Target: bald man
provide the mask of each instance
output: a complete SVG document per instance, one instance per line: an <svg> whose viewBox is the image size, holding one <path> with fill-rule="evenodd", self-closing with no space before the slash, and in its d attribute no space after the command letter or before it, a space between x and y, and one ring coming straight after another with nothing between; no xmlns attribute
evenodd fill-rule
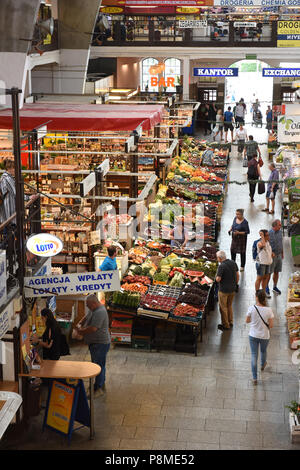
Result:
<svg viewBox="0 0 300 470"><path fill-rule="evenodd" d="M109 330L109 321L106 309L99 301L96 295L90 295L87 299L87 306L89 311L83 321L83 325L79 327L75 327L80 335L84 337L84 341L89 347L92 362L98 364L101 368L100 374L95 378L94 391L96 397L104 395L105 387L106 357L110 347L111 340Z"/></svg>

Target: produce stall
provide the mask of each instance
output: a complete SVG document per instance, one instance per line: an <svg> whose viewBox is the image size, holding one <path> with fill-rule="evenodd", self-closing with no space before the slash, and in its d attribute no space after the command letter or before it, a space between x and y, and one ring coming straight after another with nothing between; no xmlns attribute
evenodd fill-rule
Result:
<svg viewBox="0 0 300 470"><path fill-rule="evenodd" d="M108 309L111 320L113 342L149 349L154 348L158 349L168 347L176 350L187 351L197 354L197 342L200 335L200 342L207 316L214 308L215 288L214 281L217 269L216 253L218 249L217 240L218 224L226 186L228 158L229 153L228 149L211 148L207 143L185 138L181 146L180 156L173 158L167 178L168 185L160 185L154 202L149 205L149 210L145 217L146 227L143 237L139 238L128 254L128 269L121 281L121 291L113 294L108 304ZM185 248L170 245L170 233L179 214L189 226L189 240ZM196 213L199 201L203 209L202 218ZM201 188L208 181L206 192ZM167 215L163 212L166 205L169 210ZM136 332L135 326L137 319L140 323ZM213 158L207 159L208 150ZM215 165L208 168L209 163ZM199 190L194 187L199 184Z"/></svg>
<svg viewBox="0 0 300 470"><path fill-rule="evenodd" d="M295 272L290 275L289 283L287 301L287 306L285 314L287 321L287 327L289 336L289 340L291 349L299 349L300 333L300 272Z"/></svg>

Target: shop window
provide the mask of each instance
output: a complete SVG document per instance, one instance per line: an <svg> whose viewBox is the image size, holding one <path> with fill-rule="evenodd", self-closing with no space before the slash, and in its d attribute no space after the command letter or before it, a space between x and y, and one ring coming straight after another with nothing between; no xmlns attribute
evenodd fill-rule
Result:
<svg viewBox="0 0 300 470"><path fill-rule="evenodd" d="M151 84L151 80L150 67L158 64L158 60L153 58L142 59L141 76L141 89L142 91L146 91L146 86L149 92L158 92L158 85L156 86L152 86Z"/></svg>
<svg viewBox="0 0 300 470"><path fill-rule="evenodd" d="M166 91L169 92L175 92L176 90L176 85L180 85L181 65L181 61L178 59L174 58L170 58L165 60L165 68L164 75L165 79L169 78L170 77L174 79L174 86L169 86Z"/></svg>
<svg viewBox="0 0 300 470"><path fill-rule="evenodd" d="M203 101L206 102L213 102L217 101L217 90L215 89L204 89L203 92Z"/></svg>
<svg viewBox="0 0 300 470"><path fill-rule="evenodd" d="M282 97L282 101L285 102L294 102L296 98L294 92L283 92Z"/></svg>

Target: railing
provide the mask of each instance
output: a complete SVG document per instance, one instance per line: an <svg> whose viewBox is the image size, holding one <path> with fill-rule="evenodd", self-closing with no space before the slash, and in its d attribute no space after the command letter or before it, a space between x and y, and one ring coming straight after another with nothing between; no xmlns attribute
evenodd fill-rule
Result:
<svg viewBox="0 0 300 470"><path fill-rule="evenodd" d="M18 221L17 220L17 214L13 213L6 221L0 225L0 249L5 250L6 254L7 287L7 294L12 288L16 287L22 271L18 261L19 257L18 255L19 247L18 247L16 230ZM32 234L41 232L41 225L40 221L41 217L40 212L40 198L39 193L35 195L31 196L30 200L25 205L25 212L23 232L24 241ZM30 265L32 260L27 259L26 262Z"/></svg>
<svg viewBox="0 0 300 470"><path fill-rule="evenodd" d="M220 23L208 22L207 26L193 29L189 28L179 28L179 21L174 19L170 20L150 19L146 18L132 22L128 21L123 22L112 19L108 19L110 24L109 29L102 32L95 30L92 44L95 46L123 46L125 42L127 46L174 46L199 47L203 46L220 47L276 47L277 39L277 21L272 21L250 24L247 27L238 25L237 22L229 21Z"/></svg>

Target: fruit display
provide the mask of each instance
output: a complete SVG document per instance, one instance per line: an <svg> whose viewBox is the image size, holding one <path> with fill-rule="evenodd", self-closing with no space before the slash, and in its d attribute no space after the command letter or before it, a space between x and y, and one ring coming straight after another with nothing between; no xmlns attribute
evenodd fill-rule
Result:
<svg viewBox="0 0 300 470"><path fill-rule="evenodd" d="M297 349L297 341L300 341L300 307L298 306L294 306L296 307L291 307L286 310L285 314L287 321L287 326L289 335L290 343L292 349Z"/></svg>
<svg viewBox="0 0 300 470"><path fill-rule="evenodd" d="M123 283L140 283L146 285L146 286L151 284L151 282L150 278L146 276L132 275L127 275L129 276L125 276L122 280Z"/></svg>
<svg viewBox="0 0 300 470"><path fill-rule="evenodd" d="M185 317L197 317L199 314L199 309L191 305L190 305L183 303L179 303L172 312L174 316Z"/></svg>
<svg viewBox="0 0 300 470"><path fill-rule="evenodd" d="M146 285L136 282L138 283L125 283L121 286L123 290L134 292L143 293L147 292L148 288Z"/></svg>

